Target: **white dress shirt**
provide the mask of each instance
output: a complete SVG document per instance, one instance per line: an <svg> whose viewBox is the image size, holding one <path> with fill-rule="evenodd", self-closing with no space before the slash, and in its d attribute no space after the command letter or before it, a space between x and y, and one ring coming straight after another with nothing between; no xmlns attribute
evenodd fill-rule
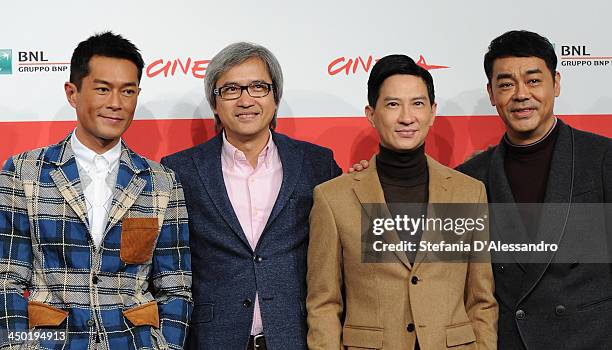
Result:
<svg viewBox="0 0 612 350"><path fill-rule="evenodd" d="M110 176L118 166L121 153L121 142L119 142L109 150L103 154L98 154L85 146L78 139L74 131L71 140L71 146L80 170L82 169L91 180L84 190L85 199L90 230L93 239L96 246L99 247L102 241L108 218L108 213L112 199L114 185L117 178L109 179Z"/></svg>

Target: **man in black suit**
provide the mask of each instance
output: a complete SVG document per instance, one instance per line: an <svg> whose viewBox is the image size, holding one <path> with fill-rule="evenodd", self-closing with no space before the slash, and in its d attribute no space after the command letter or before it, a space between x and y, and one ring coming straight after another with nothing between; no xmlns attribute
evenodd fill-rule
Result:
<svg viewBox="0 0 612 350"><path fill-rule="evenodd" d="M586 244L591 233L580 230L583 221L596 221L594 214L587 216L578 214L581 203L608 203L612 201L612 141L608 138L574 129L557 118L553 113L554 99L560 95L560 74L556 70L557 58L552 44L544 37L529 31L510 31L492 40L484 59L485 71L488 79L487 90L492 104L506 125L506 131L500 143L459 166L457 170L485 182L490 203L563 203L554 210L522 204L502 215L493 216L492 236L509 241L558 243L558 252L536 252L530 256L517 255L510 261L493 255L496 296L499 303L498 349L612 349L612 266L609 259L587 264L594 260ZM594 245L609 249L610 239L604 222L603 234Z"/></svg>

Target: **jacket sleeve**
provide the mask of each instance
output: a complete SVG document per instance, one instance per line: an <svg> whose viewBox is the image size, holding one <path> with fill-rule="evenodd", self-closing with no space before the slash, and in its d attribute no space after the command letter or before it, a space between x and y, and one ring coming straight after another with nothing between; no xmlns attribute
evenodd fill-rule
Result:
<svg viewBox="0 0 612 350"><path fill-rule="evenodd" d="M21 342L9 340L11 332L29 330L28 319L27 300L23 295L31 281L32 273L32 250L30 234L30 226L27 212L26 199L23 183L12 159L5 162L0 175L0 349L16 349L16 344Z"/></svg>
<svg viewBox="0 0 612 350"><path fill-rule="evenodd" d="M604 203L612 203L612 139L608 139L606 142L605 153L603 158L602 173L604 188Z"/></svg>
<svg viewBox="0 0 612 350"><path fill-rule="evenodd" d="M342 249L333 213L320 187L315 187L314 194L314 204L310 216L310 236L309 240L307 282L308 292L307 296L308 326L308 348L317 350L342 349L341 342L342 328L341 319L343 312L342 286L343 282L342 271Z"/></svg>
<svg viewBox="0 0 612 350"><path fill-rule="evenodd" d="M465 305L467 313L473 325L478 345L478 349L497 349L498 304L494 296L494 284L493 275L490 258L490 254L487 252L472 259L469 263L466 285L465 296ZM488 226L483 230L473 238L484 241L489 240L489 231ZM478 203L487 203L486 191L484 186L481 182ZM486 206L483 206L484 210L486 211Z"/></svg>
<svg viewBox="0 0 612 350"><path fill-rule="evenodd" d="M192 280L187 213L182 187L173 175L169 201L153 258L152 278L155 298L158 304L160 319L160 328L163 336L171 349L183 349L186 338L193 305L191 291Z"/></svg>
<svg viewBox="0 0 612 350"><path fill-rule="evenodd" d="M330 179L332 179L341 175L342 175L342 170L338 165L333 156L333 151L331 155L330 154L331 172L330 176L331 175Z"/></svg>

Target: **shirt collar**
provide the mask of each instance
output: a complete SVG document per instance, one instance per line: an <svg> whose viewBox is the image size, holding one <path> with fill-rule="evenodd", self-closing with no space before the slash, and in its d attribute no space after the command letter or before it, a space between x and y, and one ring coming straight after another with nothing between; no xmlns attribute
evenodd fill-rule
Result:
<svg viewBox="0 0 612 350"><path fill-rule="evenodd" d="M70 140L73 153L80 165L88 172L94 165L94 159L98 154L81 143L76 136L76 128ZM120 140L116 145L101 155L106 159L109 165L109 174L118 166L121 153L121 147L122 141Z"/></svg>
<svg viewBox="0 0 612 350"><path fill-rule="evenodd" d="M504 139L510 146L518 148L528 148L536 145L541 143L545 140L552 134L555 129L557 125L558 120L556 116L553 116L554 120L554 122L552 126L546 133L543 137L536 141L532 143L525 145L520 145L512 143L507 135L507 133L504 134Z"/></svg>
<svg viewBox="0 0 612 350"><path fill-rule="evenodd" d="M233 167L241 162L247 162L245 154L234 146L228 141L224 130L223 129L222 148L222 157L224 160L226 165ZM262 164L267 168L271 168L273 158L276 153L277 148L273 141L272 134L268 129L269 133L269 138L268 142L264 148L263 148L258 157L258 167Z"/></svg>

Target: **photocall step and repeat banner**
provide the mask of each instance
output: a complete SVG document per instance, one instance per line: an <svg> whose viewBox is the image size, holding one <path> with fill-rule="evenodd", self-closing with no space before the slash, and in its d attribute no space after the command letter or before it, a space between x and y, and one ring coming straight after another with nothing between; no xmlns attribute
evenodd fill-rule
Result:
<svg viewBox="0 0 612 350"><path fill-rule="evenodd" d="M339 164L344 168L360 159L368 159L377 150L378 138L364 117L368 75L376 61L385 55L399 53L408 55L433 74L439 113L426 143L428 152L444 164L455 166L476 150L498 142L503 133L503 125L488 99L482 61L490 40L508 30L523 29L535 31L547 37L554 43L559 60L558 69L561 75L561 94L555 104L555 113L577 128L612 136L612 40L608 27L612 4L605 0L563 4L551 1L514 1L512 5L482 0L465 2L447 1L321 1L287 2L281 1L152 1L142 2L108 1L104 2L62 1L7 2L2 5L0 35L0 158L56 142L66 136L75 126L75 113L66 100L62 84L68 79L70 57L77 44L94 33L109 30L122 34L141 49L145 63L138 106L134 122L125 136L128 145L138 152L157 161L163 156L205 141L215 135L213 118L204 96L203 80L211 57L231 42L250 41L266 46L277 56L283 68L285 83L283 99L279 107L278 132L332 148Z"/></svg>

